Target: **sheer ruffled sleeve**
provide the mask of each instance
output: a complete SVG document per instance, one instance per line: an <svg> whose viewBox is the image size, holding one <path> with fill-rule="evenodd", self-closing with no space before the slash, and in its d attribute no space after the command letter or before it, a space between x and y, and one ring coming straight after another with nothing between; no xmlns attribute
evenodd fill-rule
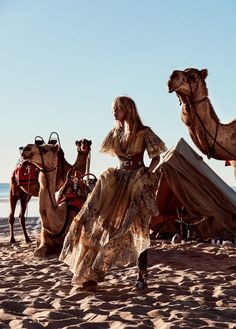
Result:
<svg viewBox="0 0 236 329"><path fill-rule="evenodd" d="M112 129L105 138L101 145L100 152L105 153L107 153L113 156L115 156L116 155L114 151L114 129Z"/></svg>
<svg viewBox="0 0 236 329"><path fill-rule="evenodd" d="M145 140L146 148L149 158L153 158L161 154L162 153L167 151L167 148L164 142L148 127L147 126L144 137Z"/></svg>

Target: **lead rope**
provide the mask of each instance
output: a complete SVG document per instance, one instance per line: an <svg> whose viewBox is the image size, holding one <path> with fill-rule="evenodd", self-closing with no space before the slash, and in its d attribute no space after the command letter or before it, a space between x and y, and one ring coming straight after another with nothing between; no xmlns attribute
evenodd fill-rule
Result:
<svg viewBox="0 0 236 329"><path fill-rule="evenodd" d="M44 173L46 180L48 192L51 203L51 204L55 210L58 206L58 203L56 203L56 206L54 203L52 199L52 197L49 185L47 173L56 169L57 167L57 166L51 170L40 170ZM46 168L42 154L40 148L38 147L42 162L44 168Z"/></svg>
<svg viewBox="0 0 236 329"><path fill-rule="evenodd" d="M194 105L192 88L191 84L187 75L186 75L190 89L190 93L192 100L192 102L189 101L189 97L187 97L187 100L191 108L193 108L194 111L199 121L203 128L206 141L208 149L208 153L207 156L209 160L215 151L215 145L217 145L227 153L228 153L228 155L232 156L232 160L236 158L236 156L229 151L227 149L217 142L217 136L219 124L219 122L217 122L216 130L215 133L215 137L212 136L205 127L205 126L196 109ZM214 145L210 146L207 138L207 135L213 139L213 144ZM201 102L203 100L196 102L197 103ZM203 101L205 99L204 97ZM206 98L208 98L207 96Z"/></svg>
<svg viewBox="0 0 236 329"><path fill-rule="evenodd" d="M89 174L90 172L91 157L91 149L88 154L87 160L86 163L86 174ZM87 175L86 180L87 186L89 186L89 175Z"/></svg>
<svg viewBox="0 0 236 329"><path fill-rule="evenodd" d="M30 179L30 175L31 165L28 165L29 169L28 174L29 172L29 177L27 187L27 197L26 202L27 202L26 204L25 217L27 220L28 216L28 209L30 196L29 192L29 188L31 180Z"/></svg>
<svg viewBox="0 0 236 329"><path fill-rule="evenodd" d="M60 232L55 234L51 232L47 229L44 226L43 229L49 233L52 238L57 238L61 236L65 231L67 227L69 220L69 208L67 204L66 215L65 221L62 228ZM56 205L53 203L52 196L49 188L49 184L48 180L47 173L56 169L57 167L57 166L51 170L46 171L46 170L42 172L45 174L47 185L49 195L51 203L54 209L58 208L59 204L57 202ZM38 147L44 169L45 168L44 159L43 161L43 156L42 156L40 148Z"/></svg>
<svg viewBox="0 0 236 329"><path fill-rule="evenodd" d="M189 97L187 97L187 100L190 107L191 108L193 109L199 121L203 128L208 151L207 154L207 158L210 159L214 155L215 151L215 146L216 144L223 148L217 141L217 137L219 125L219 122L216 122L216 126L215 135L214 137L209 133L205 127L205 126L197 111L196 110L195 105L194 107L194 102L189 100ZM210 146L208 139L208 136L212 138L213 140L213 144ZM191 90L191 85L190 88ZM192 89L191 92L192 94Z"/></svg>

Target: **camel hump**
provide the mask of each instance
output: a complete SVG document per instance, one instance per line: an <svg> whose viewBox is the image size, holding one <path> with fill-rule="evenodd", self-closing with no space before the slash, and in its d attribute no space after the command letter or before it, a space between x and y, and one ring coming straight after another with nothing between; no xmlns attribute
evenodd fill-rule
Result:
<svg viewBox="0 0 236 329"><path fill-rule="evenodd" d="M17 165L15 170L14 171L13 175L14 175L17 185L27 185L33 182L37 182L38 180L38 170L36 166L28 161L23 161L23 162Z"/></svg>

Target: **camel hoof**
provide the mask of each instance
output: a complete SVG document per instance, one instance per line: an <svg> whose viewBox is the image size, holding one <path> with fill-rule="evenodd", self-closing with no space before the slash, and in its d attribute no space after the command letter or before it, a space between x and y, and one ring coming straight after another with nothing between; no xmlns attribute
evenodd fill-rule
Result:
<svg viewBox="0 0 236 329"><path fill-rule="evenodd" d="M47 251L47 247L45 246L44 246L37 248L34 252L34 256L40 258L45 258Z"/></svg>
<svg viewBox="0 0 236 329"><path fill-rule="evenodd" d="M26 244L27 243L31 243L33 241L28 237L26 238L25 239Z"/></svg>
<svg viewBox="0 0 236 329"><path fill-rule="evenodd" d="M10 240L10 244L16 243L16 241L14 237L11 237Z"/></svg>

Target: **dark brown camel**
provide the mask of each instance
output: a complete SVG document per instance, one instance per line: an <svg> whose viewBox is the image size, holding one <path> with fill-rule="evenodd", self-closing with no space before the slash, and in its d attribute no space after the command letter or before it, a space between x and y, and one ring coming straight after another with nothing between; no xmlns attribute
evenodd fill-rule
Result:
<svg viewBox="0 0 236 329"><path fill-rule="evenodd" d="M19 200L21 207L19 217L20 222L26 242L31 242L26 230L25 223L25 215L28 203L31 197L32 196L37 197L39 192L39 184L37 179L32 180L27 182L21 183L16 179L15 172L13 172L11 179L9 200L10 198L10 213L8 217L9 224L10 228L10 243L15 243L16 241L14 235L14 224L15 218L14 216L17 203ZM66 179L68 171L73 167L79 175L84 175L86 172L87 161L91 147L92 141L85 139L83 139L75 142L77 149L77 157L73 165L69 164L65 159L62 149L58 153L58 164L56 182L56 191L58 191L63 185ZM24 161L25 167L29 166L27 167L32 171L37 170L35 165L27 161ZM49 144L56 144L55 140L49 140ZM35 143L38 144L44 144L42 143Z"/></svg>

